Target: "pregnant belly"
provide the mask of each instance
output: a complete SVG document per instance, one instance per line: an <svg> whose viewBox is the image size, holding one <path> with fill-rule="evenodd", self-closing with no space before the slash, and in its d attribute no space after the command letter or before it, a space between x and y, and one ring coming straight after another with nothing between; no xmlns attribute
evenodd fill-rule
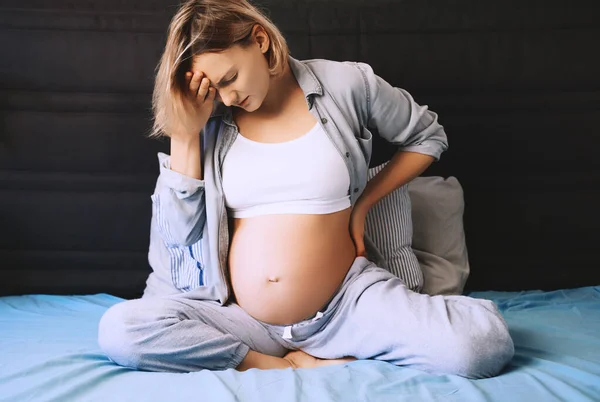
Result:
<svg viewBox="0 0 600 402"><path fill-rule="evenodd" d="M323 215L269 215L234 220L232 240L229 255L229 266L233 291L238 304L253 317L264 322L277 325L286 325L310 318L329 301L341 284L355 257L355 248L349 232L350 208L336 213Z"/></svg>

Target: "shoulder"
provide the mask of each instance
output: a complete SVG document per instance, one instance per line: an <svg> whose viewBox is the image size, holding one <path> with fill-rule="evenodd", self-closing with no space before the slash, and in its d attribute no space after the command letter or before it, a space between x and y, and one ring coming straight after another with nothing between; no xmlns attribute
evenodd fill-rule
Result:
<svg viewBox="0 0 600 402"><path fill-rule="evenodd" d="M362 62L350 61L335 61L323 59L312 59L301 61L305 66L310 69L320 83L324 92L332 97L338 105L345 105L352 108L355 112L359 113L362 117L368 116L370 107L374 82L373 78L374 76L373 70L370 65Z"/></svg>
<svg viewBox="0 0 600 402"><path fill-rule="evenodd" d="M352 61L336 61L324 59L311 59L302 61L315 75L325 89L329 90L359 92L365 92L365 70L371 70L370 66L364 63Z"/></svg>

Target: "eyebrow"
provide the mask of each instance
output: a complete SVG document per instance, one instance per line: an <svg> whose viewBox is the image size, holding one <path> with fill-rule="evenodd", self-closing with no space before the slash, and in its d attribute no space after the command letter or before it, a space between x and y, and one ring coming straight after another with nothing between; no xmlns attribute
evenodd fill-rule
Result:
<svg viewBox="0 0 600 402"><path fill-rule="evenodd" d="M224 86L225 77L227 77L234 69L234 67L231 67L222 77L214 86L217 88L222 88L220 87Z"/></svg>

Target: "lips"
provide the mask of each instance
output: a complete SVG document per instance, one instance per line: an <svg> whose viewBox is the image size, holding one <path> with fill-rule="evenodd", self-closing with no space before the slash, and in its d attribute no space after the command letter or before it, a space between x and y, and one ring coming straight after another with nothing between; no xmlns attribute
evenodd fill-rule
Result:
<svg viewBox="0 0 600 402"><path fill-rule="evenodd" d="M245 106L245 105L247 102L249 98L249 96L245 98L239 105L241 107Z"/></svg>

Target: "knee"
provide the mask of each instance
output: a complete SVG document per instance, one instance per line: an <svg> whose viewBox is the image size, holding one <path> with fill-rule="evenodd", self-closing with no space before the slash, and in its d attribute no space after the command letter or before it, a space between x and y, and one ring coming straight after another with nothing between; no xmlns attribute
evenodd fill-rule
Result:
<svg viewBox="0 0 600 402"><path fill-rule="evenodd" d="M139 369L141 352L139 349L139 344L134 335L135 316L133 305L135 301L126 301L115 305L111 307L105 312L100 321L98 329L98 343L101 349L110 360L122 366Z"/></svg>
<svg viewBox="0 0 600 402"><path fill-rule="evenodd" d="M439 361L444 366L442 371L474 379L491 377L497 375L510 361L514 354L514 345L505 322L493 303L482 303L482 310L473 316L471 323L446 339L446 348L447 352L445 361Z"/></svg>

